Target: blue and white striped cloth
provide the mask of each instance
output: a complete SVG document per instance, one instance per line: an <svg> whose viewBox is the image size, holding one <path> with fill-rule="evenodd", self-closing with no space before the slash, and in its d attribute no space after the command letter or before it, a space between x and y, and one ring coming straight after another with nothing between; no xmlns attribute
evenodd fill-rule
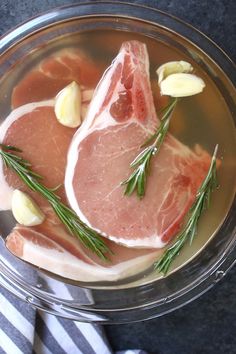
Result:
<svg viewBox="0 0 236 354"><path fill-rule="evenodd" d="M5 278L0 275L0 302L0 354L70 354L119 354L123 353L132 354L146 354L141 350L130 350L119 352L114 352L109 344L102 326L96 324L82 323L55 316L42 311L37 310L28 303L22 301L5 289L8 285ZM24 262L15 257L5 248L4 242L0 239L0 263L19 277L26 279L30 284L40 283L47 287L48 291L55 294L59 293L61 297L73 300L73 287L67 286L59 281L53 279L42 272L38 272ZM92 299L89 290L85 289L78 293L78 289L76 287L76 295L85 303L90 303Z"/></svg>
<svg viewBox="0 0 236 354"><path fill-rule="evenodd" d="M108 342L103 327L98 325L83 323L78 322L54 316L47 313L36 310L26 303L20 300L3 288L0 288L0 354L6 353L9 354L97 354L146 354L141 350L130 350L114 352Z"/></svg>
<svg viewBox="0 0 236 354"><path fill-rule="evenodd" d="M0 354L87 354L147 354L145 351L139 350L114 351L109 344L103 327L101 325L77 322L52 315L42 311L37 310L28 303L21 300L7 290L8 287L7 278L1 275L1 270L6 269L14 274L18 277L25 280L31 284L35 284L47 287L48 291L53 294L60 294L61 297L68 299L79 298L82 303L89 304L93 301L89 289L82 289L79 291L77 287L66 285L61 282L54 279L43 272L37 271L26 263L16 258L7 250L1 237L0 238Z"/></svg>

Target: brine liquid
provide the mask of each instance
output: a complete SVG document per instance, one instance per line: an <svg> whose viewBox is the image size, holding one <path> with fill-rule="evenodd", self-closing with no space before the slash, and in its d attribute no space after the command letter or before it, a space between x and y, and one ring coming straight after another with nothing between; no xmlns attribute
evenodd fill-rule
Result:
<svg viewBox="0 0 236 354"><path fill-rule="evenodd" d="M170 131L175 137L188 146L193 147L198 143L212 155L215 145L219 143L219 152L218 156L223 160L218 173L219 188L213 194L209 210L203 213L199 225L198 232L191 247L187 245L173 264L172 270L178 268L189 260L205 246L222 223L229 209L233 199L235 179L234 174L234 160L235 138L232 117L220 92L211 78L203 68L202 63L210 60L197 49L182 39L178 39L185 47L185 51L179 49L179 46L172 45L160 38L152 38L139 34L112 30L108 29L84 32L68 36L62 36L58 39L50 41L47 47L40 48L31 53L27 54L1 82L0 107L0 115L2 119L11 111L10 102L12 90L18 81L45 58L51 55L60 55L61 50L69 51L78 47L94 60L101 69L101 75L110 64L117 53L123 41L135 39L146 43L150 60L150 71L153 93L156 98L157 110L159 109L158 105L159 89L158 91L156 69L163 63L176 60L185 60L191 63L194 68L195 73L205 81L206 87L203 93L195 96L182 99L178 104L171 121ZM7 224L2 214L1 219L5 235L10 232L12 225ZM158 275L149 269L146 275L150 279L155 279ZM219 69L215 67L215 75L222 75ZM201 57L201 64L196 58Z"/></svg>

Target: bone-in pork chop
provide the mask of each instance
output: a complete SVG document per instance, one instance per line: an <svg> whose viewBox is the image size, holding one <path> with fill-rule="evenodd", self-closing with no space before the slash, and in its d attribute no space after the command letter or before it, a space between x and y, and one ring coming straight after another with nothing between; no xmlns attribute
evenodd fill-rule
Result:
<svg viewBox="0 0 236 354"><path fill-rule="evenodd" d="M179 142L173 136L168 135L159 154L152 159L150 173L148 179L145 197L140 201L134 193L131 197L124 196L124 188L120 185L131 173L129 165L138 153L147 136L154 132L159 123L154 106L149 77L149 60L146 45L134 40L123 44L117 56L102 78L96 90L92 100L84 123L75 135L69 150L65 184L68 199L72 207L82 220L111 240L129 247L150 247L159 248L164 246L176 233L193 201L197 190L205 176L210 162L208 154L200 148L198 154Z"/></svg>

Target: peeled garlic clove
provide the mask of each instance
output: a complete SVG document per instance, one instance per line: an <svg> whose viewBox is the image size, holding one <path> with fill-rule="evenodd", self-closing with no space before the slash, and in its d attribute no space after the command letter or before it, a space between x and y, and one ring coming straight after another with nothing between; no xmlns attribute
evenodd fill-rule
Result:
<svg viewBox="0 0 236 354"><path fill-rule="evenodd" d="M73 81L73 82L60 91L56 97L54 110L57 118L60 123L65 126L73 128L78 127L81 123L81 91L79 85Z"/></svg>
<svg viewBox="0 0 236 354"><path fill-rule="evenodd" d="M193 71L193 68L191 64L185 61L172 61L164 64L159 67L156 72L158 76L158 84L159 84L167 77L172 74L177 73L189 73Z"/></svg>
<svg viewBox="0 0 236 354"><path fill-rule="evenodd" d="M205 84L203 80L195 75L191 74L181 73L175 73L177 74L172 74L170 75L160 83L160 87L161 93L162 95L166 95L174 97L185 97L194 95L199 93L203 91Z"/></svg>
<svg viewBox="0 0 236 354"><path fill-rule="evenodd" d="M12 202L12 212L17 222L22 225L27 226L33 226L41 224L44 220L45 216L41 210L33 200L33 199L26 194L22 192L19 190L15 190L13 191Z"/></svg>

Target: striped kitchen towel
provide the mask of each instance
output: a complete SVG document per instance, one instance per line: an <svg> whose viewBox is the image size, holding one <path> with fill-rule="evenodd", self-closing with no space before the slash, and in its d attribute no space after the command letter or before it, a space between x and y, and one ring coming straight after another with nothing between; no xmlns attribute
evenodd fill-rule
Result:
<svg viewBox="0 0 236 354"><path fill-rule="evenodd" d="M83 303L90 304L93 300L89 290L74 288L54 279L43 272L39 272L25 263L15 257L5 248L3 240L0 239L0 354L72 354L124 354L142 354L147 352L139 350L128 350L120 352L114 352L109 344L105 334L104 328L100 325L95 324L83 323L58 317L35 309L30 304L20 300L6 289L9 289L9 284L5 276L1 275L1 269L6 269L22 279L27 279L28 284L40 284L46 288L52 294L60 294L61 297L72 301L75 295L72 291L76 291L76 296Z"/></svg>
<svg viewBox="0 0 236 354"><path fill-rule="evenodd" d="M108 342L104 330L101 325L82 323L54 316L44 312L36 310L26 303L20 300L3 288L0 288L0 354L6 353L9 354L101 354L146 354L141 350L130 350L114 352Z"/></svg>
<svg viewBox="0 0 236 354"><path fill-rule="evenodd" d="M36 310L27 303L20 300L3 288L9 286L1 275L0 276L2 287L0 285L0 354L6 353L9 354L97 354L112 354L114 352L109 344L102 326L95 324L82 323L54 316L44 312ZM66 285L56 281L41 273L40 281L46 283L49 290L54 294L58 293L62 296L73 299L71 291ZM14 270L32 282L36 279L39 280L39 275L32 267L24 267L24 262L18 262L18 268ZM2 249L0 255L1 261L11 269L13 261L8 258L12 255L7 253ZM85 289L81 293L81 298L84 301L91 301L89 291ZM140 354L146 352L139 350L128 350L115 353Z"/></svg>

